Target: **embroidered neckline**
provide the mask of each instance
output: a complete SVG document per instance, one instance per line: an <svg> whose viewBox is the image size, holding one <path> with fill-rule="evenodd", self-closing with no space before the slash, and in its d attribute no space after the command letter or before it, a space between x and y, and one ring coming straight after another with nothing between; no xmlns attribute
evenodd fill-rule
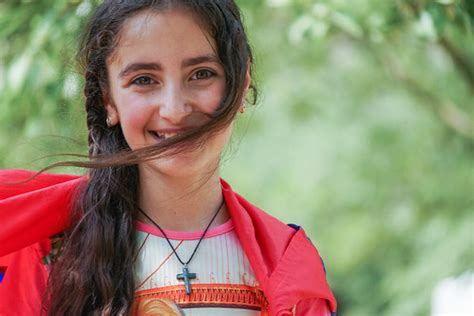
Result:
<svg viewBox="0 0 474 316"><path fill-rule="evenodd" d="M268 302L263 292L259 286L251 286L240 284L193 284L194 288L191 295L186 295L183 288L179 286L167 286L134 292L134 306L136 310L141 302L152 299L157 298L170 300L174 302L181 308L204 307L239 308L255 310L268 310Z"/></svg>

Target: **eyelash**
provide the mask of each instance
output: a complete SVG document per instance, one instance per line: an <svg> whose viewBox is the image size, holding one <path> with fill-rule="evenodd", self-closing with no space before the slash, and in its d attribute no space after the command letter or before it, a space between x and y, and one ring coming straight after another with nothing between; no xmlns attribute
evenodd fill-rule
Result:
<svg viewBox="0 0 474 316"><path fill-rule="evenodd" d="M216 74L212 71L207 69L202 69L197 71L196 71L191 78L194 80L205 80L210 78ZM207 73L206 77L200 79L194 77L196 77L198 73L202 73L203 72Z"/></svg>
<svg viewBox="0 0 474 316"><path fill-rule="evenodd" d="M197 71L192 75L191 79L194 80L205 80L210 78L216 75L213 71L206 69L202 69ZM156 81L151 78L147 76L140 76L133 80L132 83L133 84L141 86L144 86L153 84ZM206 76L203 78L197 78L198 73L206 73ZM141 82L141 83L139 82L143 80L147 80L147 83Z"/></svg>
<svg viewBox="0 0 474 316"><path fill-rule="evenodd" d="M137 78L132 81L132 85L133 84L141 86L144 85L148 85L152 84L152 83L154 80L147 76L141 76ZM147 83L139 83L139 80L143 80L141 79L145 79L150 82Z"/></svg>

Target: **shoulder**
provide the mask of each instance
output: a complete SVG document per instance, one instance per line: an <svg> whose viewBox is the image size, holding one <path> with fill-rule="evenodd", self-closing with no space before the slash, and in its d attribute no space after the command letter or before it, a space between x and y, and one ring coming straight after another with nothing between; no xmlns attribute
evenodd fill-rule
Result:
<svg viewBox="0 0 474 316"><path fill-rule="evenodd" d="M277 314L283 310L288 311L299 303L297 315L328 315L328 305L331 310L336 310L336 301L327 283L324 266L318 251L307 236L304 230L298 225L292 224L288 225L251 203L237 193L233 192L229 199L234 209L233 219L238 221L240 226L239 238L244 245L248 244L246 251L253 268L264 276L262 286L264 292L270 303L271 314Z"/></svg>
<svg viewBox="0 0 474 316"><path fill-rule="evenodd" d="M291 236L295 233L295 229L291 227L266 211L257 206L232 189L232 188L225 180L221 179L221 183L226 201L231 212L232 217L247 225L251 225L257 229L266 229L270 231L287 236Z"/></svg>
<svg viewBox="0 0 474 316"><path fill-rule="evenodd" d="M263 256L268 269L265 273L271 273L275 268L283 257L290 245L315 253L318 253L306 236L304 230L295 225L288 225L250 202L232 189L228 183L221 179L224 195L228 208L241 243L245 244L249 244L249 249L258 249L258 255Z"/></svg>

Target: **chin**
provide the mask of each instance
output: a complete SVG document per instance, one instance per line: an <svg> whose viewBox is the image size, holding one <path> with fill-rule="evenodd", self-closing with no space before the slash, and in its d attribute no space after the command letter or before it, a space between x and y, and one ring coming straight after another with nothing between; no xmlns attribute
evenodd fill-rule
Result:
<svg viewBox="0 0 474 316"><path fill-rule="evenodd" d="M151 161L145 163L146 167L156 173L170 178L183 178L190 179L197 176L201 175L205 173L212 172L212 166L216 166L217 162L213 163L207 162L195 157L185 155L184 157L180 155L171 157L161 158Z"/></svg>

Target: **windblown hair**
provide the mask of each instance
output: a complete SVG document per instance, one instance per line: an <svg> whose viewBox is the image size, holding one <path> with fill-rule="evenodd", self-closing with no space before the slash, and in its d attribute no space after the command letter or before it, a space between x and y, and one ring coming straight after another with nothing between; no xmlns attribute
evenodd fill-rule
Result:
<svg viewBox="0 0 474 316"><path fill-rule="evenodd" d="M129 313L134 296L134 260L137 252L135 226L138 191L138 163L187 150L199 148L209 136L220 131L232 122L245 96L245 81L247 68L253 65L251 50L241 20L239 9L232 0L105 0L96 10L87 27L78 56L85 78L85 106L87 117L89 152L88 161L59 163L51 166L75 166L89 168L88 180L79 192L58 258L52 265L44 306L48 315L124 315ZM217 53L224 68L226 79L226 93L218 109L210 115L208 123L152 146L132 151L126 142L120 126L107 127L104 100L109 92L107 73L107 61L113 54L120 37L121 29L127 19L148 10L152 13L172 9L180 9L189 11L207 34L215 40ZM255 103L257 95L255 87L251 85L253 99L249 102Z"/></svg>

